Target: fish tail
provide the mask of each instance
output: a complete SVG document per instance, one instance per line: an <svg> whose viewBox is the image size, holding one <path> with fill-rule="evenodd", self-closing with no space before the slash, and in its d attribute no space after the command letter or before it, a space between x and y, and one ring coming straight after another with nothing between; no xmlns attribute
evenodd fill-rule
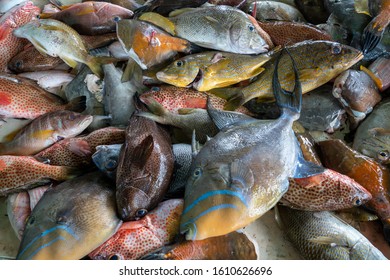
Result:
<svg viewBox="0 0 390 280"><path fill-rule="evenodd" d="M187 52L193 54L193 53L197 53L204 52L206 49L193 43L189 42L188 43L188 48Z"/></svg>
<svg viewBox="0 0 390 280"><path fill-rule="evenodd" d="M106 64L113 63L119 61L115 58L111 57L102 57L88 56L86 63L93 73L99 77L100 78L104 77L103 76L103 71L101 65Z"/></svg>
<svg viewBox="0 0 390 280"><path fill-rule="evenodd" d="M293 58L287 49L283 49L280 53L276 60L274 74L273 73L272 85L275 98L278 105L282 109L283 113L287 110L299 116L301 110L302 98L302 89L301 84L299 78L298 71L295 62ZM283 89L280 83L278 73L278 67L280 59L285 50L290 58L291 58L292 62L295 79L295 83L294 88L292 92L287 91Z"/></svg>
<svg viewBox="0 0 390 280"><path fill-rule="evenodd" d="M73 99L67 104L66 103L65 110L67 110L77 112L83 112L86 108L86 96L81 96Z"/></svg>
<svg viewBox="0 0 390 280"><path fill-rule="evenodd" d="M227 100L227 102L224 107L224 110L234 111L245 103L245 98L241 88L239 87L236 87L232 88L214 89L210 91L209 92L217 96L226 100Z"/></svg>

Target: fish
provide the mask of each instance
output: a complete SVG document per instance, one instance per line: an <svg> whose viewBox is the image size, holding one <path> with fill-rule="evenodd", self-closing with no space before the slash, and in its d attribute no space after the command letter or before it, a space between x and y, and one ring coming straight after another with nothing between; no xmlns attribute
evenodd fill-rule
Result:
<svg viewBox="0 0 390 280"><path fill-rule="evenodd" d="M363 58L362 52L352 47L329 41L304 41L285 48L296 58L299 77L302 84L302 93L304 94L326 83L336 76L356 63ZM263 65L264 71L258 76L257 80L245 87L227 88L210 90L211 93L228 100L224 108L226 110L233 110L256 97L260 101L273 101L272 88L272 73L277 55ZM281 60L281 75L280 77L282 86L291 91L293 86L293 76L285 70L291 68L291 63L285 53ZM308 57L308 53L313 54Z"/></svg>
<svg viewBox="0 0 390 280"><path fill-rule="evenodd" d="M209 4L218 5L225 5L232 6L237 8L241 8L247 1L248 0L211 0L207 1Z"/></svg>
<svg viewBox="0 0 390 280"><path fill-rule="evenodd" d="M283 196L281 200L282 205L295 209L309 211L334 211L342 209L346 209L363 205L371 199L372 199L372 195L368 191L355 181L347 176L344 175L330 169L326 169L324 173L307 178L295 179L289 179L289 186L288 190Z"/></svg>
<svg viewBox="0 0 390 280"><path fill-rule="evenodd" d="M31 79L37 82L38 86L52 93L58 93L59 91L58 89L67 85L71 81L72 81L75 75L64 71L58 70L48 70L50 71L45 71L27 72L18 74L19 77L23 77Z"/></svg>
<svg viewBox="0 0 390 280"><path fill-rule="evenodd" d="M110 63L115 61L115 59L108 57L97 57L89 55L85 44L79 34L73 29L67 25L57 20L51 19L39 19L28 23L14 30L13 33L16 37L28 39L39 52L55 57L59 57L68 65L73 68L77 67L77 62L86 64L97 76L102 77L102 73L101 64Z"/></svg>
<svg viewBox="0 0 390 280"><path fill-rule="evenodd" d="M48 160L53 165L69 166L73 167L86 168L92 165L92 156L96 151L96 147L100 145L108 145L125 143L125 134L124 129L113 127L106 127L101 129L93 131L87 135L71 138L64 139L34 155L34 158Z"/></svg>
<svg viewBox="0 0 390 280"><path fill-rule="evenodd" d="M47 113L62 110L67 110L81 112L85 110L85 97L79 97L72 100L66 104L63 99L43 89L35 82L29 79L10 74L0 74L0 116L3 118L15 118L34 119Z"/></svg>
<svg viewBox="0 0 390 280"><path fill-rule="evenodd" d="M345 127L345 122L346 112L342 105L338 101L331 93L332 91L332 86L326 84L305 94L302 101L302 112L299 119L300 124L306 129L311 131L313 130L324 131L328 133L332 133Z"/></svg>
<svg viewBox="0 0 390 280"><path fill-rule="evenodd" d="M296 7L302 14L307 21L313 24L320 24L324 22L329 18L330 14L330 12L325 8L324 1L322 0L295 0L294 3Z"/></svg>
<svg viewBox="0 0 390 280"><path fill-rule="evenodd" d="M204 240L199 240L191 241L187 240L163 247L156 251L143 257L142 259L171 260L254 260L258 259L258 253L256 252L257 246L254 242L249 239L247 235L236 231L226 235L208 238Z"/></svg>
<svg viewBox="0 0 390 280"><path fill-rule="evenodd" d="M185 38L177 38L149 22L137 20L120 20L117 24L117 29L118 39L124 49L132 59L136 61L143 70L159 65L175 56L179 53L190 53L192 46Z"/></svg>
<svg viewBox="0 0 390 280"><path fill-rule="evenodd" d="M257 54L269 51L269 45L261 35L257 31L258 28L257 23L252 21L247 14L236 8L228 6L213 6L211 7L205 7L181 11L183 13L176 13L176 15L170 15L169 19L175 24L175 31L177 36L187 40L201 47L227 52L243 54Z"/></svg>
<svg viewBox="0 0 390 280"><path fill-rule="evenodd" d="M6 155L4 156L0 156L0 196L6 196L11 193L19 192L24 190L49 183L53 180L58 181L64 181L80 175L80 170L70 167L49 165L36 160L35 158L28 156L10 156Z"/></svg>
<svg viewBox="0 0 390 280"><path fill-rule="evenodd" d="M272 58L272 55L281 49L264 54L260 54L256 56L250 56L242 54L237 54L222 52L212 51L189 55L176 60L166 67L159 71L156 75L159 80L177 87L191 87L199 91L207 91L216 88L226 87L254 77L261 73L264 69L261 66Z"/></svg>
<svg viewBox="0 0 390 280"><path fill-rule="evenodd" d="M186 108L191 109L189 108L207 109L207 100L209 97L209 101L214 108L222 111L224 106L227 101L214 95L209 94L189 88L179 88L174 86L166 85L162 85L160 86L153 86L150 90L145 92L139 96L140 100L146 103L148 99L153 99L155 100L168 110L173 113L179 113L180 109ZM246 107L242 106L238 108L237 107L236 111L247 115L253 115Z"/></svg>
<svg viewBox="0 0 390 280"><path fill-rule="evenodd" d="M144 255L174 241L179 231L179 218L183 209L183 199L171 199L160 203L144 217L136 221L124 222L115 234L109 239L87 255L92 259L129 260L134 259L138 259Z"/></svg>
<svg viewBox="0 0 390 280"><path fill-rule="evenodd" d="M297 121L293 124L293 130L294 128L295 135L299 143L304 159L318 165L322 165L314 139L308 131L306 131L304 127Z"/></svg>
<svg viewBox="0 0 390 280"><path fill-rule="evenodd" d="M372 199L367 202L364 206L375 212L375 213L381 220L384 226L384 234L387 241L390 242L390 199L388 191L390 184L390 171L385 167L368 157L358 152L351 148L343 141L339 139L319 141L318 143L320 150L321 160L326 168L330 168L353 179L371 193Z"/></svg>
<svg viewBox="0 0 390 280"><path fill-rule="evenodd" d="M106 2L117 5L123 7L132 11L134 11L138 8L142 6L138 1L134 0L97 0L95 1L102 2ZM89 0L84 0L81 2L85 2Z"/></svg>
<svg viewBox="0 0 390 280"><path fill-rule="evenodd" d="M40 13L40 9L34 5L31 1L27 1L17 5L11 9L6 13L0 17L0 72L9 72L7 65L10 60L14 56L23 49L27 42L21 39L14 36L13 31L27 23L31 21Z"/></svg>
<svg viewBox="0 0 390 280"><path fill-rule="evenodd" d="M340 74L335 80L333 86L332 94L337 99L347 112L352 124L356 127L358 123L365 119L368 114L371 113L376 104L378 104L382 99L377 87L372 79L363 71L349 69Z"/></svg>
<svg viewBox="0 0 390 280"><path fill-rule="evenodd" d="M86 35L100 35L116 31L116 22L119 20L132 18L134 13L132 11L120 6L105 2L87 1L88 2L77 3L69 6L61 7L61 11L56 13L40 13L40 19L46 19L48 18L58 20L66 24L76 30L79 34Z"/></svg>
<svg viewBox="0 0 390 280"><path fill-rule="evenodd" d="M170 137L166 130L154 121L135 115L133 115L126 129L126 141L120 152L117 170L116 181L116 197L118 213L122 220L127 221L139 219L144 216L161 202L168 188L173 171L174 161Z"/></svg>
<svg viewBox="0 0 390 280"><path fill-rule="evenodd" d="M361 123L358 127L355 134L352 147L357 151L381 163L386 164L390 163L390 139L389 135L390 129L386 120L390 117L389 110L390 103L390 99L385 99L376 106L373 110Z"/></svg>
<svg viewBox="0 0 390 280"><path fill-rule="evenodd" d="M76 136L86 129L92 121L92 116L88 115L81 115L81 114L69 111L54 111L40 116L21 129L10 142L0 143L0 155L33 155L41 151L59 141L63 139Z"/></svg>
<svg viewBox="0 0 390 280"><path fill-rule="evenodd" d="M207 0L183 0L172 2L174 1L164 0L147 0L142 6L135 10L135 14L140 14L148 12L155 12L162 15L166 16L171 12L178 9L189 8L193 8L198 7L207 2Z"/></svg>
<svg viewBox="0 0 390 280"><path fill-rule="evenodd" d="M170 184L169 183L169 188L166 196L171 197L171 196L175 197L184 194L185 186L188 178L189 172L193 159L193 150L191 144L180 143L172 144L172 148L174 157L174 169Z"/></svg>
<svg viewBox="0 0 390 280"><path fill-rule="evenodd" d="M278 206L278 210L276 218L282 226L285 233L288 238L298 250L305 259L318 260L387 260L387 258L362 235L356 230L330 212L326 211L319 212L301 211L282 206Z"/></svg>
<svg viewBox="0 0 390 280"><path fill-rule="evenodd" d="M30 209L33 210L38 202L42 197L45 192L52 186L54 186L54 183L51 183L48 185L36 187L32 189L28 189L27 192L29 196L30 200Z"/></svg>
<svg viewBox="0 0 390 280"><path fill-rule="evenodd" d="M258 21L259 26L270 36L272 41L275 46L282 46L293 45L293 44L308 40L321 40L332 41L331 36L326 32L316 27L316 26L305 23L298 22L280 21L273 21L269 22L265 21Z"/></svg>
<svg viewBox="0 0 390 280"><path fill-rule="evenodd" d="M46 191L42 198L33 210L28 220L16 258L20 260L25 260L29 259L62 260L69 259L74 260L81 259L99 246L112 236L119 228L122 222L116 215L115 198L115 192L111 182L102 175L96 172L93 172L67 181L57 186Z"/></svg>
<svg viewBox="0 0 390 280"><path fill-rule="evenodd" d="M92 155L92 159L94 163L98 168L98 169L106 175L111 179L116 180L116 173L120 151L123 144L114 144L112 145L100 145L96 146L96 152Z"/></svg>
<svg viewBox="0 0 390 280"><path fill-rule="evenodd" d="M115 41L108 46L108 48L110 55L118 59L118 60L127 61L128 61L130 57L128 53L124 50L120 42L119 41Z"/></svg>
<svg viewBox="0 0 390 280"><path fill-rule="evenodd" d="M379 58L375 60L372 64L369 65L368 69L366 68L362 68L362 71L366 72L373 80L378 88L380 92L382 92L386 90L390 87L390 79L388 78L390 74L390 59L385 57L379 57Z"/></svg>
<svg viewBox="0 0 390 280"><path fill-rule="evenodd" d="M11 225L18 239L21 240L25 226L26 221L31 212L30 203L30 198L28 193L24 191L18 193L14 193L7 196L7 214Z"/></svg>
<svg viewBox="0 0 390 280"><path fill-rule="evenodd" d="M251 1L245 6L244 10L250 14L254 13L254 17L258 20L269 21L273 20L282 21L292 21L305 22L306 20L299 10L293 6L281 2L275 1Z"/></svg>
<svg viewBox="0 0 390 280"><path fill-rule="evenodd" d="M274 206L287 191L289 177L306 177L323 173L323 168L307 162L300 156L299 147L292 128L293 121L298 120L300 112L302 93L298 76L298 71L293 60L291 70L294 74L296 83L293 93L287 94L280 84L278 70L279 61L285 51L284 49L279 55L275 65L273 84L275 95L282 110L281 116L275 120L260 120L236 113L213 110L207 110L221 130L218 134L204 144L196 156L190 170L190 176L185 187L184 208L180 224L180 232L185 235L186 240L201 240L212 237L228 234L249 224L260 217Z"/></svg>

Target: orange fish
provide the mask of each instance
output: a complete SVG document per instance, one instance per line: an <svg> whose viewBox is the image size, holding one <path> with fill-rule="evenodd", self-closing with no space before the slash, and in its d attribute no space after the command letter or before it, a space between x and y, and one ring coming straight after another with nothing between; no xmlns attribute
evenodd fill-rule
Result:
<svg viewBox="0 0 390 280"><path fill-rule="evenodd" d="M171 199L161 203L153 210L148 214L139 220L124 223L112 237L88 255L91 259L107 259L116 260L120 259L124 260L133 259L137 259L157 249L174 241L174 239L179 232L179 224L180 218L183 208L183 199Z"/></svg>
<svg viewBox="0 0 390 280"><path fill-rule="evenodd" d="M58 181L62 181L70 179L80 174L80 170L74 168L61 166L53 166L37 161L35 158L27 156L0 156L0 196L3 196L40 185L46 184L52 180Z"/></svg>
<svg viewBox="0 0 390 280"><path fill-rule="evenodd" d="M80 112L85 111L86 99L84 96L76 98L67 104L60 98L58 96L46 91L40 87L32 80L9 74L0 74L0 117L7 118L17 118L34 119L46 113L61 110L68 110Z"/></svg>
<svg viewBox="0 0 390 280"><path fill-rule="evenodd" d="M0 18L0 72L8 72L7 65L11 58L21 51L28 42L24 39L18 38L13 35L13 30L27 23L36 17L40 13L40 9L38 7L34 6L32 2L29 1L18 5L11 9Z"/></svg>

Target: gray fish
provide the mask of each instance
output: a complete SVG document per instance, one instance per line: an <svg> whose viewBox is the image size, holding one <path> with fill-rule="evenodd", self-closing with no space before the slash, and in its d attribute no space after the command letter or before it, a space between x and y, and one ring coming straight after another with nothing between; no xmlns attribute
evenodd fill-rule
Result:
<svg viewBox="0 0 390 280"><path fill-rule="evenodd" d="M282 226L287 236L299 251L305 259L334 260L387 260L387 258L375 247L358 231L354 228L346 223L330 212L316 212L295 210L287 207L277 206L276 219Z"/></svg>
<svg viewBox="0 0 390 280"><path fill-rule="evenodd" d="M118 161L120 150L122 146L122 144L115 144L113 145L101 145L96 147L96 152L92 155L92 159L95 164L101 172L102 172L110 178L114 180L115 180L116 176L116 170L118 165Z"/></svg>
<svg viewBox="0 0 390 280"><path fill-rule="evenodd" d="M273 1L253 1L248 4L244 10L252 15L256 6L256 11L255 18L260 21L276 20L281 21L293 21L306 22L305 18L299 10L293 6L281 2Z"/></svg>
<svg viewBox="0 0 390 280"><path fill-rule="evenodd" d="M27 222L17 257L17 259L57 259L55 260L71 259L76 260L82 258L102 244L116 232L122 222L116 215L115 194L112 184L103 174L95 173L91 173L68 181L47 190L32 212Z"/></svg>

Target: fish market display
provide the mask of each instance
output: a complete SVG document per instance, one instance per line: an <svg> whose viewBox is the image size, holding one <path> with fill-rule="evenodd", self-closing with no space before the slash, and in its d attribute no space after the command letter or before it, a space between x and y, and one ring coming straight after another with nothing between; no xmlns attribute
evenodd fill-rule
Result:
<svg viewBox="0 0 390 280"><path fill-rule="evenodd" d="M384 259L390 256L390 153L388 120L390 85L390 0L178 0L0 0L0 259L139 259L144 260L215 259Z"/></svg>

